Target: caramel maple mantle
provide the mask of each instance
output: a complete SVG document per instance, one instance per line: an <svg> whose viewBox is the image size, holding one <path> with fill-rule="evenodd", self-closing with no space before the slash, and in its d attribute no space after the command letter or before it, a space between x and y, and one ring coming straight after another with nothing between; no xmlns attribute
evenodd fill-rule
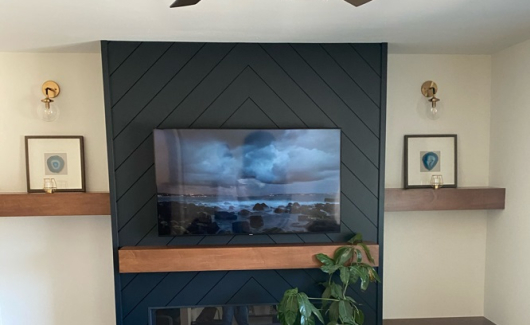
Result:
<svg viewBox="0 0 530 325"><path fill-rule="evenodd" d="M321 265L314 256L320 252L331 256L336 249L344 244L332 243L334 244L302 244L280 245L227 246L155 247L124 247L119 250L119 267L120 273L176 272L197 271L261 270L274 269L294 269L317 268ZM375 244L367 244L377 266L379 259L379 246ZM366 255L363 260L367 262Z"/></svg>

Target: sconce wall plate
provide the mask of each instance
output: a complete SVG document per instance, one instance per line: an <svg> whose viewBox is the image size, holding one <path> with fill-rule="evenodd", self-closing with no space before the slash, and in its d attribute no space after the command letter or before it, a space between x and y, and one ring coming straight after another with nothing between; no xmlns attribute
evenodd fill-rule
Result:
<svg viewBox="0 0 530 325"><path fill-rule="evenodd" d="M427 81L423 83L421 89L422 94L426 97L431 97L435 96L438 91L438 87L436 83L432 81Z"/></svg>
<svg viewBox="0 0 530 325"><path fill-rule="evenodd" d="M48 96L49 98L53 98L57 97L60 93L60 88L58 84L56 82L52 81L46 81L42 86L42 90L43 94Z"/></svg>

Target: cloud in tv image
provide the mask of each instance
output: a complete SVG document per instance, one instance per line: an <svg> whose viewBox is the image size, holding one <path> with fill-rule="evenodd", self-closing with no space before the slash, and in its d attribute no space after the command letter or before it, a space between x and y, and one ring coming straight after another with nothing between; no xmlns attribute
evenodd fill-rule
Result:
<svg viewBox="0 0 530 325"><path fill-rule="evenodd" d="M158 230L160 236L232 234L309 233L340 232L340 130L333 129L259 130L212 130L180 129L176 130L154 130L154 136L158 215Z"/></svg>

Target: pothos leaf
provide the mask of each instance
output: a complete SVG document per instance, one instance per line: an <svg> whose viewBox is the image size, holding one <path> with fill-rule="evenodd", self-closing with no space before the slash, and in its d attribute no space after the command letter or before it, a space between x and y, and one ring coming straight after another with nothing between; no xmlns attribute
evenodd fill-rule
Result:
<svg viewBox="0 0 530 325"><path fill-rule="evenodd" d="M375 262L370 250L366 244L361 242L357 244L360 246L361 246L365 253L369 261L372 265L376 263Z"/></svg>
<svg viewBox="0 0 530 325"><path fill-rule="evenodd" d="M294 325L297 319L298 314L297 312L285 311L279 315L280 319L283 320L282 323L284 325Z"/></svg>
<svg viewBox="0 0 530 325"><path fill-rule="evenodd" d="M314 307L310 301L309 302L308 296L304 293L299 293L297 297L298 306L300 314L305 317L308 318L311 316L312 312L312 306Z"/></svg>
<svg viewBox="0 0 530 325"><path fill-rule="evenodd" d="M342 287L337 284L333 282L330 285L331 292L331 296L335 298L341 298L342 296Z"/></svg>
<svg viewBox="0 0 530 325"><path fill-rule="evenodd" d="M331 286L327 285L325 290L324 291L322 295L322 297L324 300L322 302L322 307L325 308L327 306L328 302L328 300L331 296Z"/></svg>
<svg viewBox="0 0 530 325"><path fill-rule="evenodd" d="M353 304L356 304L357 303L352 297L348 296L344 297L347 298L345 299L349 301Z"/></svg>
<svg viewBox="0 0 530 325"><path fill-rule="evenodd" d="M366 269L362 268L359 269L359 270L361 274L360 276L361 282L361 290L364 291L367 289L370 282L370 277Z"/></svg>
<svg viewBox="0 0 530 325"><path fill-rule="evenodd" d="M309 317L308 320L308 325L315 325L315 321L314 317Z"/></svg>
<svg viewBox="0 0 530 325"><path fill-rule="evenodd" d="M310 320L309 322L310 317L307 317L303 315L300 315L300 325L309 325Z"/></svg>
<svg viewBox="0 0 530 325"><path fill-rule="evenodd" d="M339 266L340 265L322 265L320 269L325 273L332 274L336 272L338 270Z"/></svg>
<svg viewBox="0 0 530 325"><path fill-rule="evenodd" d="M354 318L356 323L360 325L363 325L364 323L364 314L360 309L356 309L354 313Z"/></svg>
<svg viewBox="0 0 530 325"><path fill-rule="evenodd" d="M372 281L373 282L381 282L381 279L377 272L374 268L370 268L369 270L370 274L370 278Z"/></svg>
<svg viewBox="0 0 530 325"><path fill-rule="evenodd" d="M352 266L350 267L349 268L350 278L350 282L351 284L355 284L358 281L361 274L359 270L358 271L358 266Z"/></svg>
<svg viewBox="0 0 530 325"><path fill-rule="evenodd" d="M319 320L322 324L324 324L324 320L322 315L320 311L321 310L318 310L312 303L311 305L311 309L313 313Z"/></svg>
<svg viewBox="0 0 530 325"><path fill-rule="evenodd" d="M342 300L339 303L339 316L342 322L348 324L350 324L354 322L353 313L353 309L350 303L346 301Z"/></svg>
<svg viewBox="0 0 530 325"><path fill-rule="evenodd" d="M331 265L335 264L334 263L333 259L328 256L324 254L321 253L314 256L324 265L328 265L327 266Z"/></svg>
<svg viewBox="0 0 530 325"><path fill-rule="evenodd" d="M356 258L356 262L359 263L361 263L363 259L362 253L359 249L355 249Z"/></svg>
<svg viewBox="0 0 530 325"><path fill-rule="evenodd" d="M341 247L336 250L334 255L335 265L343 266L346 262L350 261L353 255L353 248L348 246L343 246L345 247Z"/></svg>
<svg viewBox="0 0 530 325"><path fill-rule="evenodd" d="M287 296L294 296L298 294L298 288L292 288L294 289L289 289L285 291L284 296L284 297Z"/></svg>
<svg viewBox="0 0 530 325"><path fill-rule="evenodd" d="M279 311L279 317L283 325L294 325L297 319L298 315L298 289L294 288L286 291L280 303L278 311Z"/></svg>
<svg viewBox="0 0 530 325"><path fill-rule="evenodd" d="M356 235L349 240L348 239L348 243L349 243L353 245L355 245L362 242L363 241L362 234L358 233Z"/></svg>
<svg viewBox="0 0 530 325"><path fill-rule="evenodd" d="M348 285L350 277L349 269L346 267L344 266L342 266L339 268L340 272L340 278L343 284L346 286Z"/></svg>
<svg viewBox="0 0 530 325"><path fill-rule="evenodd" d="M329 310L329 318L331 322L338 323L339 317L339 305L338 301L333 301L335 302L331 303Z"/></svg>

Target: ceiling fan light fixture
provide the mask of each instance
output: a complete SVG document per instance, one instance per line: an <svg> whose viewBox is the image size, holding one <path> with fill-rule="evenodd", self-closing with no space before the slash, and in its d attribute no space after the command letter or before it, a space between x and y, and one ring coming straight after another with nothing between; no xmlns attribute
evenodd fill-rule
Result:
<svg viewBox="0 0 530 325"><path fill-rule="evenodd" d="M373 0L344 0L347 2L357 7L358 7L367 3Z"/></svg>
<svg viewBox="0 0 530 325"><path fill-rule="evenodd" d="M169 7L172 8L181 7L194 5L201 1L199 0L177 0ZM358 7L371 1L373 0L344 0L347 2L357 7Z"/></svg>
<svg viewBox="0 0 530 325"><path fill-rule="evenodd" d="M200 0L177 0L169 7L172 8L181 7L185 6L189 6L197 4Z"/></svg>

